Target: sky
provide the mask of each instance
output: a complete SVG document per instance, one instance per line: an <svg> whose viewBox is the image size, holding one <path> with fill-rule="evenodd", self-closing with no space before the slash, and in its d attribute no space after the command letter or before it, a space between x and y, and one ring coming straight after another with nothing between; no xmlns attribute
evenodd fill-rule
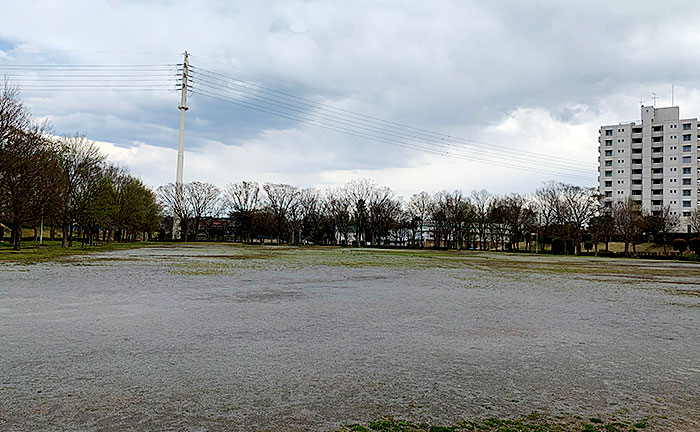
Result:
<svg viewBox="0 0 700 432"><path fill-rule="evenodd" d="M50 119L56 134L85 134L107 152L110 161L125 166L152 188L175 180L180 114L176 82L183 51L191 52L192 84L186 115L184 180L211 182L220 186L244 180L287 183L302 187L331 187L362 176L389 187L404 197L422 191L486 189L493 193L530 193L549 179L591 187L597 185L598 127L639 119L640 102L665 106L671 105L671 85L682 117L700 117L700 8L696 2L608 1L316 1L22 1L0 0L0 72L16 86L35 117ZM53 84L35 85L34 79L44 79L66 65L102 66L130 85L98 89L84 86L91 78L53 76ZM300 114L280 116L279 108L301 105ZM137 83L163 85L152 91L135 91ZM231 93L232 82L253 91ZM60 88L68 78L78 87ZM34 70L16 69L31 64Z"/></svg>

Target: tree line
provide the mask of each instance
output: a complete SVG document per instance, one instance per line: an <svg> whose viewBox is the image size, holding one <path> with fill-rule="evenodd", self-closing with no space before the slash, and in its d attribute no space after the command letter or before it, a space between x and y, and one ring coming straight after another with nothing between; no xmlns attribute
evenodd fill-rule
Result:
<svg viewBox="0 0 700 432"><path fill-rule="evenodd" d="M603 208L597 189L549 181L530 195L514 194L494 195L484 190L473 191L467 194L459 190L414 194L406 201L397 196L390 188L380 186L368 179L357 179L342 186L324 189L301 188L286 184L245 181L228 184L222 190L213 184L196 182L185 184L180 191L172 182L157 189L156 193L166 214L175 214L180 221L182 240L228 240L248 242L270 239L279 243L333 245L391 245L411 247L436 247L453 249L516 250L523 246L529 250L541 250L548 245L553 252L581 254L582 246L606 244L612 241L624 242L626 253L629 247L653 237L665 245L678 227L679 219L668 207L656 214L647 214L633 201L621 201ZM700 218L696 210L692 228L697 232L700 227ZM173 219L169 219L164 225L167 231Z"/></svg>
<svg viewBox="0 0 700 432"><path fill-rule="evenodd" d="M546 183L532 194L495 195L483 190L465 193L460 190L416 193L406 201L387 188L366 179L353 180L344 185L325 189L301 188L287 184L244 181L228 184L222 189L210 183L194 182L178 186L172 183L159 187L155 193L125 169L109 163L94 142L81 135L55 137L47 123L36 121L18 96L18 91L6 82L0 91L0 223L10 227L10 238L15 250L21 247L23 229L47 226L52 240L57 229L61 231L62 246L71 247L75 238L85 243L147 239L155 233L162 239L172 239L173 215L179 222L180 240L227 240L250 242L268 239L279 243L333 245L388 245L458 249L543 250L547 244L553 252L581 253L582 246L619 241L634 252L637 244L652 237L664 245L675 236L680 220L667 206L652 215L642 211L634 200L621 201L603 207L596 189L555 182ZM695 234L700 230L700 215L696 209L689 220Z"/></svg>
<svg viewBox="0 0 700 432"><path fill-rule="evenodd" d="M58 137L52 134L49 123L35 120L28 109L20 99L18 90L5 83L0 91L0 222L10 228L10 239L14 249L21 249L22 228L46 226L53 240L57 227L61 232L62 246L71 247L77 234L81 242L91 243L97 240L131 241L157 231L161 215L160 208L152 191L125 169L109 163L94 142L81 135ZM0 225L0 240L4 233Z"/></svg>

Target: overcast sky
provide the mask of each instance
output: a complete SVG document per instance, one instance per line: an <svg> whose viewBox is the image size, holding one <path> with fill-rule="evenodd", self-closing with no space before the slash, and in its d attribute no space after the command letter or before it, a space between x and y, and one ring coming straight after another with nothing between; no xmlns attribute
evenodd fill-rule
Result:
<svg viewBox="0 0 700 432"><path fill-rule="evenodd" d="M222 185L243 180L283 182L306 187L339 184L357 177L368 177L406 196L420 191L489 189L493 193L530 192L549 179L591 186L596 185L598 126L639 119L640 97L650 106L653 92L658 94L657 106L671 105L671 85L675 83L675 101L684 117L700 116L700 6L696 2L602 1L321 1L33 1L0 0L0 65L39 64L181 64L183 50L189 50L194 71L202 69L336 108L421 129L456 137L473 152L486 146L497 156L468 159L419 151L328 129L215 100L197 92L197 75L189 102L186 131L185 181L206 181ZM178 95L174 90L150 92L30 91L21 92L36 117L50 117L57 134L83 133L100 144L114 162L125 165L152 187L174 181L179 124ZM588 173L557 175L520 156L523 151L588 163Z"/></svg>

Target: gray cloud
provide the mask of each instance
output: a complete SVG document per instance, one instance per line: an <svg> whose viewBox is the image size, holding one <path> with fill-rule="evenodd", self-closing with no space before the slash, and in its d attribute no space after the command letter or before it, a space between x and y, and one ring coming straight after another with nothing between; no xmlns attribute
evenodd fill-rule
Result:
<svg viewBox="0 0 700 432"><path fill-rule="evenodd" d="M6 16L0 29L0 63L177 63L184 48L193 52L193 65L342 108L406 124L512 147L582 158L595 165L597 125L638 118L640 94L649 102L652 90L662 95L661 104L668 104L671 83L676 83L683 115L697 116L700 110L697 94L700 83L698 9L688 2L668 2L662 7L653 2L463 1L325 2L145 2L41 1L20 3L0 1ZM193 152L208 148L212 142L243 149L252 143L278 150L266 167L279 180L333 178L330 173L357 170L383 178L388 171L406 169L429 157L396 147L321 130L289 120L211 100L194 93L188 114L187 145ZM93 138L126 147L135 141L172 149L177 146L177 94L65 94L26 95L36 115L51 115L59 132L85 131ZM493 187L503 191L523 188L522 178L513 177L507 182L470 177L471 184L455 184L454 177L444 176L445 188ZM548 176L527 175L526 187L533 188ZM465 172L481 172L483 165L461 162ZM543 122L532 130L526 119ZM492 165L492 174L505 173ZM297 162L300 154L308 163ZM263 151L258 157L272 157Z"/></svg>

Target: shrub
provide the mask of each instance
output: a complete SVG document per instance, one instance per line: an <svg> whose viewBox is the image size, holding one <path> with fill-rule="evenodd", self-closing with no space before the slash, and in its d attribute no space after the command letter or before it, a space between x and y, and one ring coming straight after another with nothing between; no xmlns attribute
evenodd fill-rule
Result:
<svg viewBox="0 0 700 432"><path fill-rule="evenodd" d="M688 243L688 249L693 252L697 254L700 250L700 237L693 237Z"/></svg>
<svg viewBox="0 0 700 432"><path fill-rule="evenodd" d="M678 238L673 241L673 246L674 250L675 250L682 253L687 249L687 244L686 240L679 238Z"/></svg>

